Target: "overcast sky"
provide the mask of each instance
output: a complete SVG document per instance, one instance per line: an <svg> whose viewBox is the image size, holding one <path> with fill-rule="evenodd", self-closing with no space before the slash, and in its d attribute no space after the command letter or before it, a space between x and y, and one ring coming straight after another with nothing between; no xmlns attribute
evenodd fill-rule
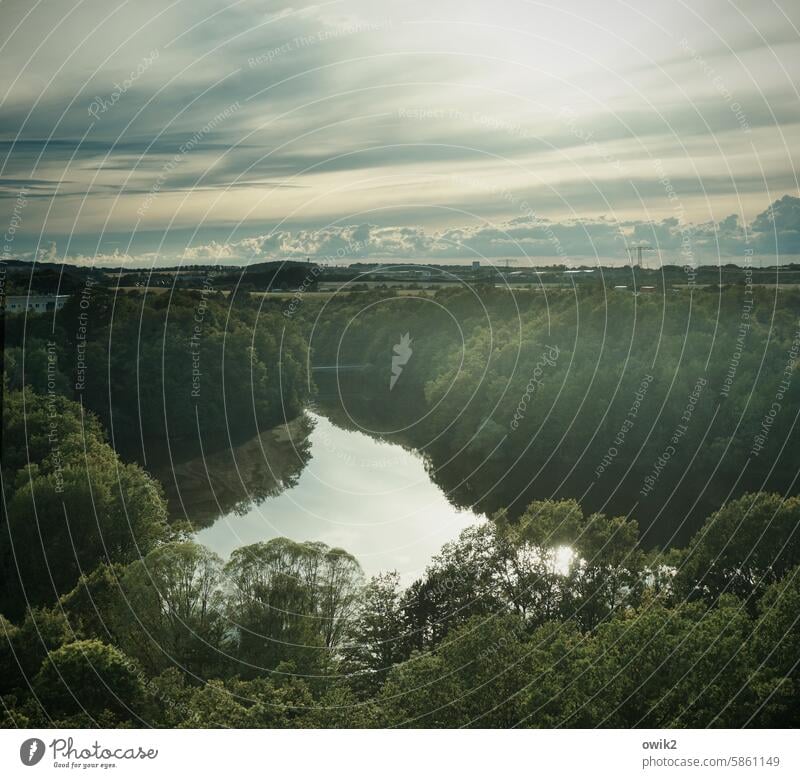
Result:
<svg viewBox="0 0 800 778"><path fill-rule="evenodd" d="M792 78L800 72L800 3L788 0L632 3L567 0L556 3L344 0L311 5L251 0L6 0L0 4L0 211L7 255L109 264L214 261L235 263L299 256L359 258L527 257L579 263L624 258L626 243L643 240L659 247L662 262L729 261L750 249L767 256L800 254L800 205L796 167L800 120L800 97Z"/></svg>

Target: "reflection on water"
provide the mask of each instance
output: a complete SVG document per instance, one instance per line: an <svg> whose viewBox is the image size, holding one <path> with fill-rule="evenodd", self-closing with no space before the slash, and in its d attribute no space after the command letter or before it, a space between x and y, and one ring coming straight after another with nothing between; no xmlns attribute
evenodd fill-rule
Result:
<svg viewBox="0 0 800 778"><path fill-rule="evenodd" d="M396 569L407 582L422 572L430 559L444 543L457 537L461 530L479 520L474 513L455 509L428 476L422 457L399 446L374 439L366 434L339 428L325 417L308 412L305 425L314 424L309 435L307 425L287 429L288 434L300 433L300 441L310 446L310 459L300 474L278 495L253 503L238 511L230 509L211 526L198 533L197 539L224 557L240 546L280 536L300 541L314 540L346 549L357 557L368 574ZM268 472L277 466L271 461L265 462L262 455L261 467ZM295 464L303 459L294 455Z"/></svg>
<svg viewBox="0 0 800 778"><path fill-rule="evenodd" d="M196 529L208 526L221 515L246 515L255 505L296 485L303 469L310 457L309 435L313 427L312 419L303 416L287 424L268 430L236 447L197 457L189 461L156 470L156 475L165 487L172 519L187 519Z"/></svg>

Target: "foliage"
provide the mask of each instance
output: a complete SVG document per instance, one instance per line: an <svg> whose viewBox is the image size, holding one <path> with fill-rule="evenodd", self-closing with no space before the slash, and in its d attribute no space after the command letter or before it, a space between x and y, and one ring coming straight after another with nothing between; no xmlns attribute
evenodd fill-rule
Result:
<svg viewBox="0 0 800 778"><path fill-rule="evenodd" d="M0 531L0 601L5 612L17 615L25 605L49 603L74 586L83 570L92 571L100 562L130 562L154 548L167 535L166 508L160 485L135 464L123 464L105 441L100 426L75 403L59 397L51 398L27 390L7 394L4 418L4 440L3 479L6 510Z"/></svg>
<svg viewBox="0 0 800 778"><path fill-rule="evenodd" d="M93 368L77 403L58 394L74 386L80 304L75 298L57 317L55 371L47 332L32 318L28 356L11 321L2 467L4 511L0 525L0 691L4 726L325 727L797 727L800 564L797 534L800 512L792 468L796 443L789 425L773 425L758 457L750 449L781 382L797 370L787 359L796 328L797 292L781 290L773 306L757 291L744 350L728 392L722 392L737 327L743 309L732 292L676 296L665 303L620 294L608 305L596 289L514 295L487 287L479 292L489 320L469 295L456 289L436 292L437 305L372 292L335 298L317 343L303 343L316 311L304 302L289 325L279 311L246 298L186 292L172 298L94 292L81 359ZM354 380L370 401L357 409L394 424L415 415L414 429L385 436L412 448L424 439L431 475L459 502L489 514L441 549L420 577L406 586L391 571L365 582L358 560L344 550L281 538L237 549L226 563L167 523L162 489L137 465L124 462L116 452L142 460L192 441L198 431L220 442L274 424L303 407L307 347L319 356L372 366ZM678 447L684 467L664 468L652 490L629 505L666 445L665 436L685 423ZM392 349L407 331L414 348L386 404ZM201 397L191 397L192 331L202 309ZM597 470L638 392L641 406L611 462ZM797 407L799 381L781 388L783 407ZM700 377L704 380L687 423L681 421ZM519 406L536 369L541 380Z"/></svg>
<svg viewBox="0 0 800 778"><path fill-rule="evenodd" d="M231 588L232 623L236 625L238 659L253 672L276 666L283 661L292 660L300 672L312 672L324 665L328 654L339 646L349 621L354 614L362 578L361 568L353 557L341 549L332 549L321 543L296 543L285 538L277 538L265 543L258 543L236 549L225 567L225 574Z"/></svg>
<svg viewBox="0 0 800 778"><path fill-rule="evenodd" d="M118 650L98 640L86 640L68 643L49 653L33 680L33 689L39 702L48 715L62 720L66 717L84 715L91 720L108 712L124 720L136 716L145 700L144 689L136 668L132 661Z"/></svg>
<svg viewBox="0 0 800 778"><path fill-rule="evenodd" d="M471 528L441 550L420 579L403 589L396 574L384 574L364 583L357 562L344 551L282 538L237 550L226 565L203 547L187 541L168 541L130 564L100 565L52 608L32 609L19 624L2 620L6 648L0 655L4 683L1 689L8 724L91 726L154 725L172 727L681 727L798 726L797 661L800 568L779 566L797 525L772 521L783 502L775 495L758 493L724 507L682 552L668 555L642 554L633 520L584 513L574 500L533 502L516 523L504 515ZM701 553L714 521L729 514L737 527L746 516L759 548L730 542L702 552L718 556L723 546L729 578L714 576L719 592L689 578L691 552ZM741 573L757 557L760 584L736 596Z"/></svg>
<svg viewBox="0 0 800 778"><path fill-rule="evenodd" d="M708 598L715 598L726 592L745 598L761 593L768 586L783 578L789 570L800 563L800 497L783 498L777 494L756 493L747 495L728 503L709 517L687 548L675 584L685 596L698 591Z"/></svg>
<svg viewBox="0 0 800 778"><path fill-rule="evenodd" d="M797 352L799 291L788 288L670 290L668 295L634 295L592 285L567 290L543 287L526 290L441 288L431 300L387 295L378 290L351 298L337 296L323 304L324 327L310 328L318 311L307 309L309 343L318 362L368 364L368 372L341 384L351 422L370 429L401 430L384 434L385 439L425 450L433 477L455 504L490 514L503 510L516 519L533 500L579 496L585 510L636 516L649 545L684 545L707 516L727 500L757 490L796 494L794 410L800 405ZM390 393L388 381L391 349L407 331L413 341L413 354ZM322 396L328 413L341 415L339 392L331 385Z"/></svg>
<svg viewBox="0 0 800 778"><path fill-rule="evenodd" d="M243 296L227 298L209 285L197 292L175 290L164 295L118 291L90 284L79 294L74 294L54 317L10 317L7 330L8 359L6 370L11 389L26 385L44 392L50 368L54 372L54 390L77 400L98 415L122 458L146 462L193 455L201 443L206 452L232 441L247 439L259 430L296 417L301 410L307 387L305 347L294 324L272 307Z"/></svg>

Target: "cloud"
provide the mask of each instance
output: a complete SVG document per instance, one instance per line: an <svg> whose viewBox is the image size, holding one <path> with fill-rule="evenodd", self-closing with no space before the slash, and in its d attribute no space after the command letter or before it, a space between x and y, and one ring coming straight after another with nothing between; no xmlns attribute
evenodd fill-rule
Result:
<svg viewBox="0 0 800 778"><path fill-rule="evenodd" d="M774 255L776 243L779 256L800 254L800 198L786 194L745 226L734 213L717 222L689 223L670 217L655 221L616 221L609 219L577 219L557 221L526 215L498 222L449 227L438 231L418 225L383 226L369 223L327 226L320 229L279 230L232 240L211 240L179 250L131 254L116 250L95 255L71 254L62 261L99 265L164 265L209 263L238 265L273 260L310 258L320 262L352 263L358 261L464 259L501 260L507 258L561 263L624 260L628 246L643 242L655 248L663 264L683 264L686 260L683 243L686 239L698 264L741 259L749 248L757 254ZM55 242L38 254L39 260L59 261Z"/></svg>
<svg viewBox="0 0 800 778"><path fill-rule="evenodd" d="M789 195L785 195L765 211L757 216L752 225L754 231L760 233L758 237L759 247L764 251L777 251L781 253L787 253L800 254L800 198Z"/></svg>
<svg viewBox="0 0 800 778"><path fill-rule="evenodd" d="M411 0L391 7L362 0L279 9L260 0L203 0L175 5L153 0L124 4L111 12L101 0L57 0L32 7L21 0L2 3L12 35L0 54L0 225L8 223L19 188L27 183L30 200L16 238L16 250L34 252L44 237L71 246L70 255L86 258L108 232L127 246L130 232L163 233L133 255L185 260L243 262L269 257L492 257L511 256L624 257L625 240L650 241L667 255L676 251L685 235L652 165L661 158L685 209L695 248L704 258L742 254L748 217L751 246L762 252L800 253L794 197L761 214L773 192L797 192L794 152L800 142L796 86L789 77L800 50L794 30L800 22L800 5L754 4L732 15L725 0L698 0L690 9L669 3L635 15L624 6L569 0L555 6L458 3L454 0ZM136 213L180 147L233 103L241 107L203 136L166 176L141 223ZM458 178L496 181L500 189L535 204L539 218L526 221L493 191L459 184ZM112 102L118 88L149 57L153 60ZM95 118L87 109L99 99L110 105ZM232 225L253 237L229 238ZM190 237L199 224L203 238Z"/></svg>

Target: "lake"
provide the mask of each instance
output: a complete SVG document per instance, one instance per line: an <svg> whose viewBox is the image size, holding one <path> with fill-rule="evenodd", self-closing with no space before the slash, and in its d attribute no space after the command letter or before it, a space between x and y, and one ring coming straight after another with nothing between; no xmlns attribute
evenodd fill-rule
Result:
<svg viewBox="0 0 800 778"><path fill-rule="evenodd" d="M330 546L343 548L357 557L367 575L396 569L405 584L418 577L443 544L456 538L463 529L485 519L473 512L457 510L428 476L423 457L398 445L382 441L360 432L342 429L318 413L307 411L302 436L296 424L281 435L284 447L294 434L305 447L302 469L273 496L261 497L249 504L243 501L196 534L197 540L227 559L232 551L241 546L284 536L296 541L322 541ZM270 474L270 481L281 481L279 463L269 461L271 448L261 445L260 466ZM252 451L247 457L249 470L253 468Z"/></svg>

